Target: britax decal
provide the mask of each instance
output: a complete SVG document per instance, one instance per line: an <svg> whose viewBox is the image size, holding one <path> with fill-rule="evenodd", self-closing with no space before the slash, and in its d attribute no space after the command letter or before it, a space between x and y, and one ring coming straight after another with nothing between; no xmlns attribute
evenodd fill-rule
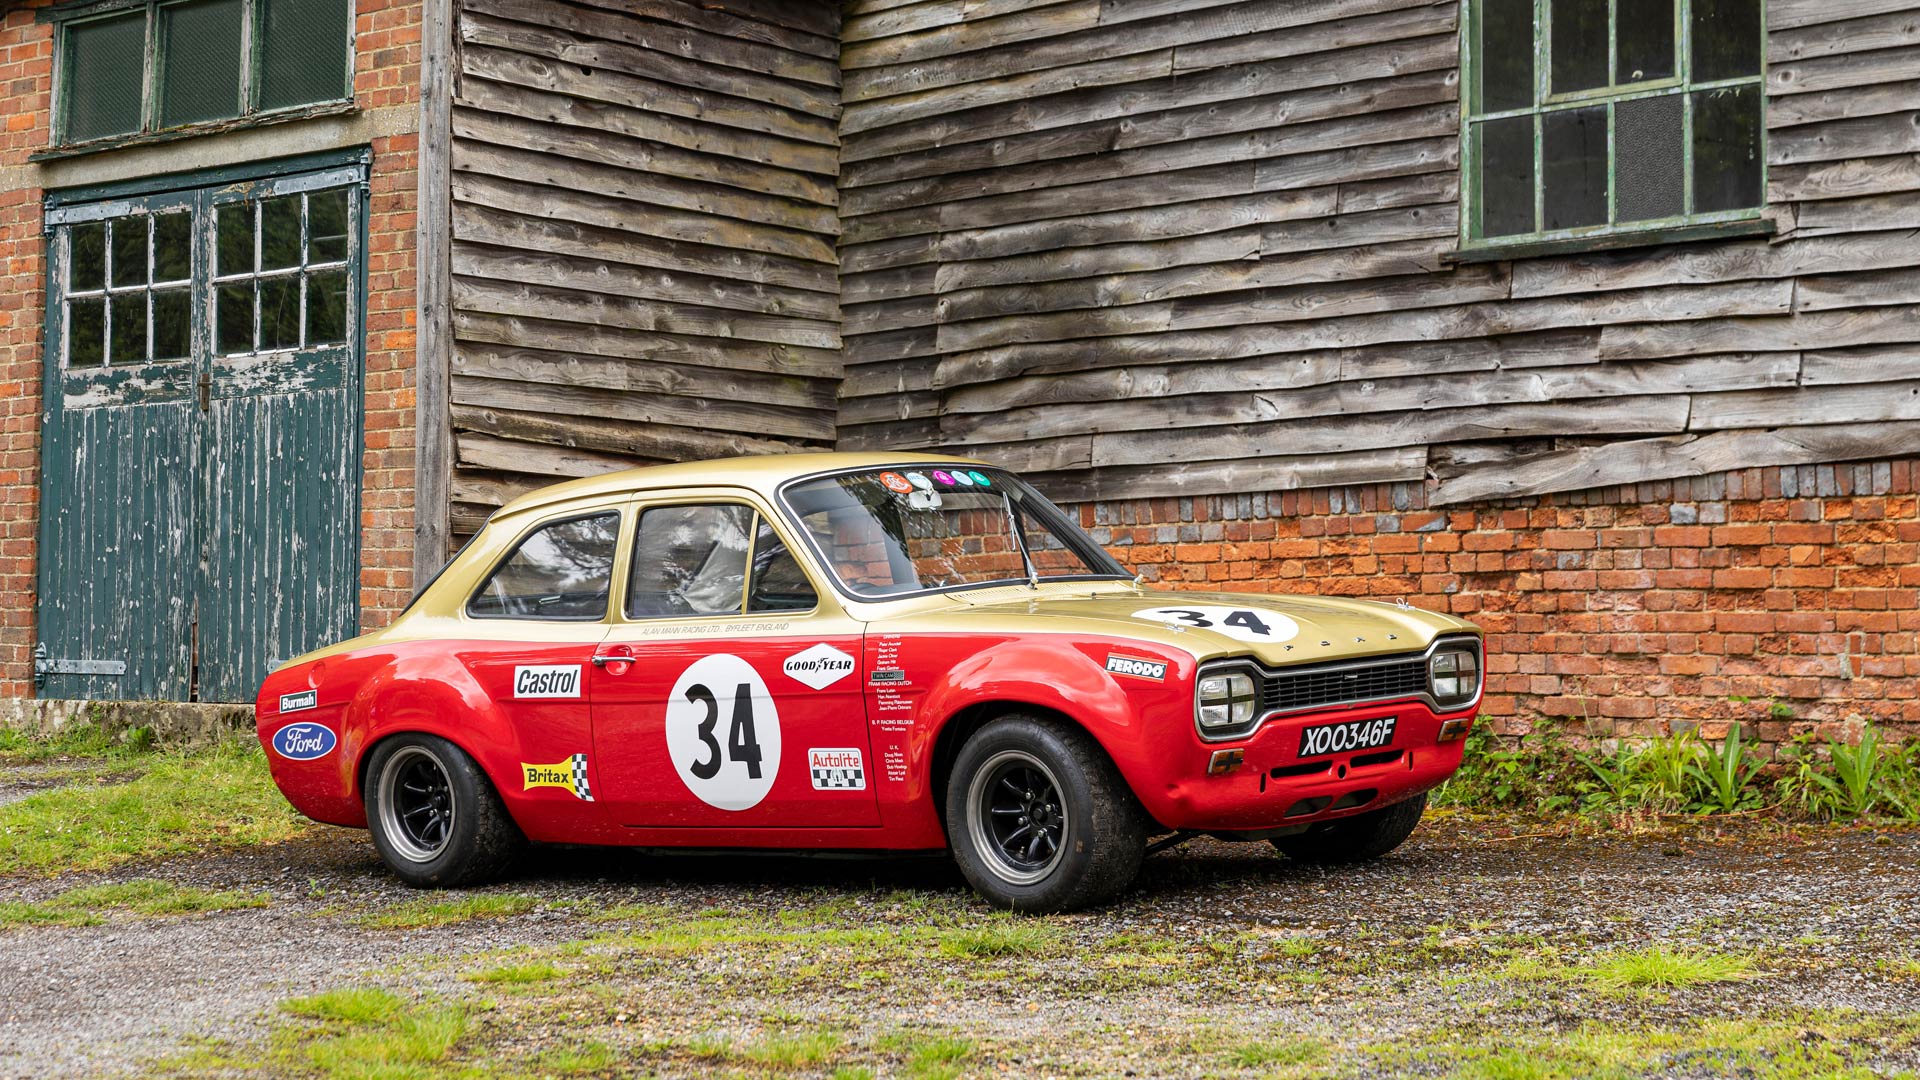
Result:
<svg viewBox="0 0 1920 1080"><path fill-rule="evenodd" d="M579 799L590 802L595 800L589 785L587 754L577 753L564 760L552 764L520 763L523 776L523 792L539 788L557 788L570 791Z"/></svg>
<svg viewBox="0 0 1920 1080"><path fill-rule="evenodd" d="M815 690L823 689L852 673L856 663L853 657L825 643L821 643L786 658L782 665L785 674Z"/></svg>
<svg viewBox="0 0 1920 1080"><path fill-rule="evenodd" d="M517 699L557 698L571 699L580 697L581 665L540 665L536 666L516 666L514 670L513 697Z"/></svg>
<svg viewBox="0 0 1920 1080"><path fill-rule="evenodd" d="M1109 673L1163 682L1167 669L1167 662L1126 656L1117 654L1109 654L1106 660L1105 668Z"/></svg>
<svg viewBox="0 0 1920 1080"><path fill-rule="evenodd" d="M302 761L314 760L327 755L336 747L338 740L336 734L324 724L307 722L289 725L280 729L272 738L271 743L276 753L289 760Z"/></svg>

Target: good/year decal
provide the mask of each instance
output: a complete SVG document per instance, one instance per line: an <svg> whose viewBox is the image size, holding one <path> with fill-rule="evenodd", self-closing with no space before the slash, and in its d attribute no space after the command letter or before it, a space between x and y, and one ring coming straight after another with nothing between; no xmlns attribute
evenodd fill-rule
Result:
<svg viewBox="0 0 1920 1080"><path fill-rule="evenodd" d="M665 726L669 755L680 778L698 799L721 810L740 811L754 807L769 793L778 772L781 752L781 733L778 715L766 684L747 661L732 654L713 654L696 661L681 674L668 697Z"/></svg>
<svg viewBox="0 0 1920 1080"><path fill-rule="evenodd" d="M1199 605L1186 605L1137 610L1132 617L1183 627L1209 630L1241 641L1260 642L1284 642L1298 636L1299 626L1286 615L1264 609Z"/></svg>
<svg viewBox="0 0 1920 1080"><path fill-rule="evenodd" d="M856 664L853 657L825 643L821 643L786 658L783 663L783 670L785 674L815 690L823 689L852 673Z"/></svg>

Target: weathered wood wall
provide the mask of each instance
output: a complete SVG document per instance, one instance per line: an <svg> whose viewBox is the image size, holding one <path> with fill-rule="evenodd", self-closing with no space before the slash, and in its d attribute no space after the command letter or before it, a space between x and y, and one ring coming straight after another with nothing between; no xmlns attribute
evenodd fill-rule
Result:
<svg viewBox="0 0 1920 1080"><path fill-rule="evenodd" d="M1458 4L1431 0L853 0L842 33L841 259L847 370L838 429L842 448L950 447L1031 472L1055 495L1071 499L1213 493L1437 477L1439 502L1588 487L1760 465L1886 457L1920 443L1920 0L1770 0L1770 203L1777 236L1497 263L1454 265L1459 205Z"/></svg>
<svg viewBox="0 0 1920 1080"><path fill-rule="evenodd" d="M452 117L451 417L456 459L451 482L454 532L468 534L505 498L555 480L633 464L831 445L841 372L837 264L838 7L828 0L589 0L461 0Z"/></svg>

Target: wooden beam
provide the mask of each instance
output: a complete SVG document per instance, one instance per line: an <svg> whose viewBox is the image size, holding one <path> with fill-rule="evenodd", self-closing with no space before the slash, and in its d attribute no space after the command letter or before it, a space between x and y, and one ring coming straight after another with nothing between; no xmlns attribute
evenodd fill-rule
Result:
<svg viewBox="0 0 1920 1080"><path fill-rule="evenodd" d="M451 351L451 111L455 0L421 0L421 75L416 206L417 262L415 268L416 296L414 519L412 579L415 590L424 587L452 552L450 489L454 448L449 424Z"/></svg>

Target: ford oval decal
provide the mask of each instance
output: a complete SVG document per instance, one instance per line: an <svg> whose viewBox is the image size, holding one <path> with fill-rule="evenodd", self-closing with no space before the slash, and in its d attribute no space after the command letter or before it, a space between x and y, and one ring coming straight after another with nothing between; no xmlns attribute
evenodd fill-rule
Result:
<svg viewBox="0 0 1920 1080"><path fill-rule="evenodd" d="M330 753L337 744L337 737L331 729L320 723L299 723L287 726L279 730L272 739L272 745L279 755L288 759L301 761L317 759Z"/></svg>

